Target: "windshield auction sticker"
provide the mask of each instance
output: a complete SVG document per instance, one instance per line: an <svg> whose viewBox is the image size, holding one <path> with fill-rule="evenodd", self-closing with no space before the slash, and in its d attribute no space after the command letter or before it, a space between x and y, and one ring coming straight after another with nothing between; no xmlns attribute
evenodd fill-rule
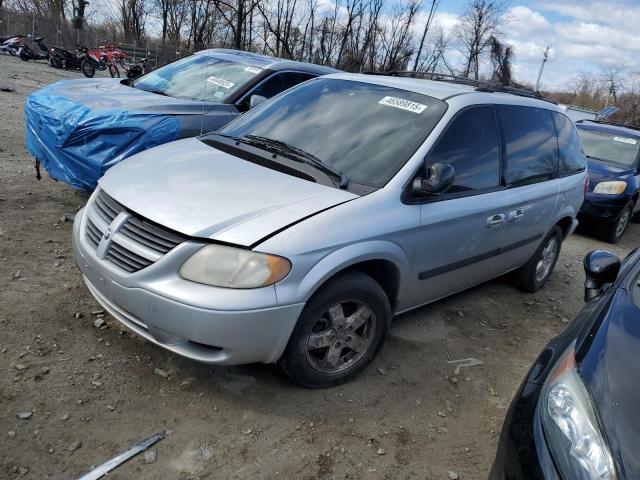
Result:
<svg viewBox="0 0 640 480"><path fill-rule="evenodd" d="M244 70L244 71L255 74L259 73L263 70L262 69L255 67L251 66L247 66Z"/></svg>
<svg viewBox="0 0 640 480"><path fill-rule="evenodd" d="M235 84L236 83L230 82L222 78L214 76L211 76L206 79L208 83L209 82L222 87L226 89L228 89L232 88Z"/></svg>
<svg viewBox="0 0 640 480"><path fill-rule="evenodd" d="M412 112L418 114L422 113L429 106L418 103L404 99L390 96L386 96L377 103Z"/></svg>
<svg viewBox="0 0 640 480"><path fill-rule="evenodd" d="M618 142L625 143L632 145L636 145L638 141L631 138L625 137L621 137L615 136L614 139L614 141Z"/></svg>

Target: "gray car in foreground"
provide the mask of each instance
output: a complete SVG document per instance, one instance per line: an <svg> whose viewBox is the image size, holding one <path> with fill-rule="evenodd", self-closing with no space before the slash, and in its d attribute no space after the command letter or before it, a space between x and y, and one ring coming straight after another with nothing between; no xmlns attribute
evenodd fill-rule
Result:
<svg viewBox="0 0 640 480"><path fill-rule="evenodd" d="M586 161L574 125L554 104L528 97L451 83L409 78L336 73L306 82L258 106L214 134L173 142L135 155L109 170L74 223L75 259L92 294L113 317L143 337L175 353L210 364L279 363L293 380L310 387L332 386L353 377L371 361L382 344L393 316L510 272L521 287L532 292L542 287L552 273L564 238L573 231L584 194Z"/></svg>

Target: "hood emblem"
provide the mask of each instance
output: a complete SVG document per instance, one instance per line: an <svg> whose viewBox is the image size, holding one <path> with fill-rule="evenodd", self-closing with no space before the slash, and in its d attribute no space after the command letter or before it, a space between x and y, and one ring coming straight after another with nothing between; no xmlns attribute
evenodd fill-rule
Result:
<svg viewBox="0 0 640 480"><path fill-rule="evenodd" d="M105 241L106 240L110 238L113 232L112 228L110 227L108 227L105 232L103 237L104 237Z"/></svg>

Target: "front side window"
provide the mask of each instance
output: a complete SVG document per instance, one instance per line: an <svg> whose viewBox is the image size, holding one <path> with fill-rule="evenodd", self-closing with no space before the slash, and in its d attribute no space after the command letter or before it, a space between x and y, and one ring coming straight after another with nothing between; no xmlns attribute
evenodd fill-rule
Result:
<svg viewBox="0 0 640 480"><path fill-rule="evenodd" d="M242 106L245 110L249 108L250 99L252 95L258 95L268 99L298 84L315 77L315 75L299 72L283 72L279 73L276 73L266 79L261 83L252 91L250 93L242 103Z"/></svg>
<svg viewBox="0 0 640 480"><path fill-rule="evenodd" d="M558 136L559 158L559 170L560 174L567 174L580 172L586 170L586 159L582 147L582 143L574 125L566 116L560 113L554 112L552 113Z"/></svg>
<svg viewBox="0 0 640 480"><path fill-rule="evenodd" d="M428 157L428 166L437 163L448 163L453 166L455 173L454 185L446 192L451 193L473 190L481 190L500 186L500 155L499 138L493 108L488 106L469 108L455 118Z"/></svg>
<svg viewBox="0 0 640 480"><path fill-rule="evenodd" d="M198 54L172 63L151 72L132 82L133 87L182 99L220 103L224 103L232 96L243 88L262 72L260 68L240 63L219 59L207 54Z"/></svg>
<svg viewBox="0 0 640 480"><path fill-rule="evenodd" d="M636 167L640 148L640 138L630 136L623 134L616 134L593 129L579 128L578 131L583 143L585 154L589 157L617 164L627 168L631 168Z"/></svg>
<svg viewBox="0 0 640 480"><path fill-rule="evenodd" d="M514 187L540 182L552 178L557 170L558 156L558 145L554 123L550 111L546 109L511 105L497 105L496 108L502 131L505 150L506 169L505 174L507 185Z"/></svg>
<svg viewBox="0 0 640 480"><path fill-rule="evenodd" d="M320 161L339 171L351 182L374 187L383 187L411 157L422 144L447 109L446 104L440 100L421 94L385 86L361 82L326 78L317 78L289 91L267 103L242 115L222 129L220 133L234 137L258 136L281 142L312 155Z"/></svg>

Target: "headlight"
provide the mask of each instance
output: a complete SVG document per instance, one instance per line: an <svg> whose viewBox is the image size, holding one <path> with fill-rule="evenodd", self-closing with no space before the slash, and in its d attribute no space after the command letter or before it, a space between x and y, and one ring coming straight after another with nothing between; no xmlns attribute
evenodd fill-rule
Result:
<svg viewBox="0 0 640 480"><path fill-rule="evenodd" d="M594 409L587 391L575 367L574 343L565 353L549 376L543 390L539 407L544 431L550 450L563 478L582 480L594 479L615 480L617 476L609 449L601 433Z"/></svg>
<svg viewBox="0 0 640 480"><path fill-rule="evenodd" d="M262 287L273 284L281 280L290 272L291 264L287 259L276 256L228 246L211 244L202 248L190 257L181 267L179 273L184 279L199 283L226 288L247 289Z"/></svg>
<svg viewBox="0 0 640 480"><path fill-rule="evenodd" d="M608 181L604 182L598 183L594 189L593 193L597 194L616 195L621 194L625 191L627 187L627 183L623 181Z"/></svg>

